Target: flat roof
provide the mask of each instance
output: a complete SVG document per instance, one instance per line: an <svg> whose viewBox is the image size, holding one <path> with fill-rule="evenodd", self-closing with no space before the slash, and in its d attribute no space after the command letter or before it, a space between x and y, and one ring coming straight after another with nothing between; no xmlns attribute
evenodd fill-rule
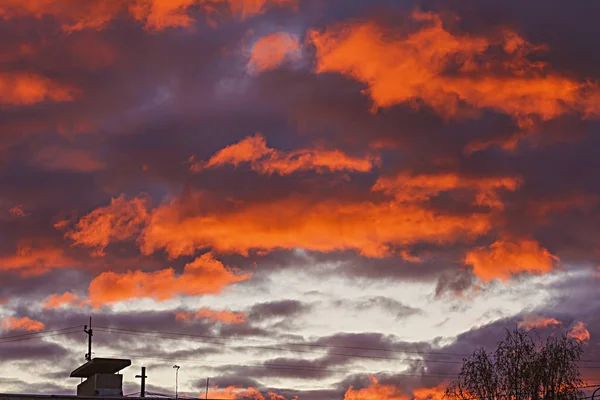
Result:
<svg viewBox="0 0 600 400"><path fill-rule="evenodd" d="M39 399L48 400L104 400L108 397L96 396L89 396L63 395L52 395L30 394L12 394L0 393L0 399L8 400L13 398L27 400L35 400ZM122 397L130 400L175 400L175 397L158 397L148 396L143 398L137 397ZM185 397L179 396L177 400L194 400L194 397ZM225 400L227 399L210 398L207 400ZM120 397L111 397L110 400L116 400Z"/></svg>
<svg viewBox="0 0 600 400"><path fill-rule="evenodd" d="M0 393L0 399L7 400L13 399L32 400L40 399L41 400L105 400L110 398L99 396L91 396L61 395L52 395L30 394L12 394ZM160 397L148 396L143 398L139 397L110 397L111 400L121 399L125 398L129 400L175 400L175 397ZM197 398L191 397L185 397L179 396L178 400L194 400ZM225 399L213 398L209 397L208 400L227 400Z"/></svg>
<svg viewBox="0 0 600 400"><path fill-rule="evenodd" d="M103 373L114 374L131 365L131 360L127 359L98 358L97 358L94 358L76 369L69 375L72 377L87 378L98 373Z"/></svg>

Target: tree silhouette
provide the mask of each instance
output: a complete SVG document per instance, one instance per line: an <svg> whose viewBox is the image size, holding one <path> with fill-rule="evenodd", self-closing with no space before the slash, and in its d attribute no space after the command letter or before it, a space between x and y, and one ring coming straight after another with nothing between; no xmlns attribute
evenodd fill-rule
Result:
<svg viewBox="0 0 600 400"><path fill-rule="evenodd" d="M583 350L581 342L565 335L548 337L545 341L532 339L531 332L516 329L507 333L505 339L500 342L494 353L489 353L483 348L475 351L471 356L465 359L457 380L448 385L445 397L450 400L577 400L585 396L579 388L582 384L578 364Z"/></svg>

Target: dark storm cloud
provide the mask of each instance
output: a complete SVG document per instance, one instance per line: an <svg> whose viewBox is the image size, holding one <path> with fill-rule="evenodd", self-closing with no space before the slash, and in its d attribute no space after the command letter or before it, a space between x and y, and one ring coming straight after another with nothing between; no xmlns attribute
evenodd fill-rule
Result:
<svg viewBox="0 0 600 400"><path fill-rule="evenodd" d="M46 361L51 361L55 362L60 360L68 354L68 350L62 346L54 343L46 343L42 342L37 344L25 344L22 342L10 342L8 343L3 343L0 347L0 355L3 361L8 361L12 362L20 360L27 360L38 359Z"/></svg>
<svg viewBox="0 0 600 400"><path fill-rule="evenodd" d="M8 384L15 388L11 391L12 393L25 394L50 393L57 395L62 395L73 396L76 392L76 386L67 384L61 385L49 380L45 382L34 382L11 379Z"/></svg>
<svg viewBox="0 0 600 400"><path fill-rule="evenodd" d="M594 43L594 38L599 34L599 28L596 22L595 16L600 10L595 3L579 3L563 8L564 3L557 0L528 2L526 6L517 1L494 2L462 1L425 1L421 2L426 9L451 10L461 16L461 27L472 32L479 32L488 30L492 26L509 26L515 28L535 43L548 44L550 49L549 57L556 68L588 78L598 78L598 72L593 66L600 62L600 53Z"/></svg>
<svg viewBox="0 0 600 400"><path fill-rule="evenodd" d="M404 279L418 281L428 281L437 278L441 272L446 271L451 274L462 267L462 263L457 259L467 247L466 245L440 246L426 244L410 246L414 255L422 258L421 262L410 262L397 257L391 257L380 259L364 259L349 251L335 254L323 254L311 253L309 258L322 263L330 263L334 266L330 272L343 274L352 277L362 277L375 280L396 279Z"/></svg>
<svg viewBox="0 0 600 400"><path fill-rule="evenodd" d="M357 305L358 310L366 310L370 309L379 308L383 309L393 314L398 318L405 318L422 312L422 310L408 306L396 300L381 296L369 298L364 301L359 302Z"/></svg>
<svg viewBox="0 0 600 400"><path fill-rule="evenodd" d="M276 301L265 303L254 304L250 309L247 317L251 320L268 320L274 318L293 318L310 311L311 307L310 305L303 303L297 300L282 300L280 301Z"/></svg>
<svg viewBox="0 0 600 400"><path fill-rule="evenodd" d="M322 379L338 373L334 368L330 368L334 364L325 359L308 360L289 358L275 358L255 365L232 365L216 368L222 372L232 372L238 375L257 379L273 377L281 377L310 380L313 379Z"/></svg>
<svg viewBox="0 0 600 400"><path fill-rule="evenodd" d="M598 277L590 278L589 274L580 272L574 276L565 278L545 290L551 290L553 295L549 302L531 310L525 310L521 313L513 316L501 318L482 326L474 328L457 336L453 343L435 349L426 354L425 361L413 364L412 368L416 370L426 367L429 374L450 374L458 372L460 368L460 363L438 363L433 360L449 360L459 361L464 356L470 355L475 350L483 348L490 352L495 350L498 343L505 338L507 332L516 328L533 329L531 334L534 339L543 340L550 336L569 334L574 327L581 324L590 333L590 340L586 340L582 344L583 353L581 359L586 360L597 361L598 333L600 326L600 321L597 317L597 311L600 306L590 295L590 291L597 285ZM583 363L579 366L583 379L594 379L596 375L594 368L589 368L592 364ZM456 356L448 357L442 354L453 354Z"/></svg>
<svg viewBox="0 0 600 400"><path fill-rule="evenodd" d="M258 380L276 377L284 377L299 379L323 379L328 377L343 376L351 372L355 363L363 361L373 361L382 360L403 362L418 358L420 354L426 354L432 347L426 343L412 343L399 341L394 336L385 336L375 333L349 334L341 333L328 337L324 337L309 341L295 341L286 343L285 339L280 340L278 345L249 344L244 347L238 347L235 351L244 351L250 355L261 354L280 354L282 350L294 356L284 357L274 357L265 361L255 362L246 362L215 367L216 371L233 375L253 378ZM309 355L310 359L302 358Z"/></svg>
<svg viewBox="0 0 600 400"><path fill-rule="evenodd" d="M98 330L95 340L105 344L122 341L126 344L136 343L141 346L149 345L156 338L163 340L171 338L180 339L182 343L197 341L199 343L221 343L220 337L237 337L242 338L246 336L269 336L268 332L251 326L227 325L220 325L218 332L214 331L215 323L206 320L178 321L174 311L158 311L116 312L99 310L92 313L93 317L93 324ZM73 309L46 310L39 314L30 313L31 318L37 318L42 321L52 321L55 326L80 326L88 323L89 314L82 310L77 313ZM174 344L178 340L173 340Z"/></svg>
<svg viewBox="0 0 600 400"><path fill-rule="evenodd" d="M332 74L316 76L306 71L281 70L265 73L238 95L225 97L226 101L203 98L196 93L212 93L219 78L238 80L237 67L223 68L222 47L237 46L244 34L246 26L228 26L226 35L211 35L212 29L201 27L183 39L175 34L148 35L140 29L128 30L122 21L95 36L88 33L76 33L65 42L52 43L51 48L60 51L94 40L103 44L110 62L79 70L78 59L67 66L73 74L72 79L87 95L78 101L62 105L69 114L81 115L81 110L93 110L104 123L91 130L109 133L101 136L87 136L92 144L83 142L56 147L54 139L47 139L50 150L39 144L22 147L23 157L14 158L14 171L6 174L6 186L15 202L24 203L36 193L50 211L60 207L64 213L79 208L78 215L106 203L109 198L124 192L132 196L142 191L151 193L158 203L166 192L179 193L201 187L216 194L216 198L232 197L249 201L273 200L290 192L307 192L311 186L318 186L322 197L328 197L326 190L357 201L381 197L368 191L374 180L374 176L356 177L351 185L323 186L321 179L303 180L273 177L265 179L243 171L221 171L199 177L190 176L185 160L192 154L204 159L216 150L257 130L265 131L276 148L297 147L302 143L291 134L295 131L321 137L333 146L350 151L376 142L398 145L400 149L388 149L381 171L385 175L409 169L415 173L440 169L426 160L446 160L445 171L467 176L495 176L506 169L506 159L485 156L486 164L478 163L479 155L467 156L462 151L468 143L481 139L499 140L513 134L517 126L505 116L485 110L478 120L446 121L425 109L418 111L402 105L375 114L369 113L369 101L361 92L362 84ZM407 264L397 259L380 262L356 259L356 272L351 265L346 266L350 274L376 275L383 268L368 268L365 261L409 276L413 270L416 276L438 275L440 270L454 269L461 264L460 258L444 259L443 255L457 249L441 249L439 256L416 265ZM470 204L441 194L425 205L433 210L468 215L474 211ZM62 153L75 150L87 154L86 173L58 170L55 164ZM526 182L539 182L537 173L528 174L528 165L511 170L524 175ZM51 59L47 67L58 70L64 67L58 57ZM19 159L37 160L37 166L25 168L18 163ZM19 186L11 185L17 172L27 174ZM353 12L362 12L367 4L355 3ZM50 227L49 215L35 223ZM40 59L29 60L33 68L39 68ZM385 1L374 8L390 6ZM46 168L43 174L39 172L40 164ZM121 95L122 88L128 88L125 96ZM162 140L168 130L169 141ZM108 99L119 98L117 105ZM247 185L235 182L252 182Z"/></svg>
<svg viewBox="0 0 600 400"><path fill-rule="evenodd" d="M438 279L435 291L435 296L440 297L446 294L455 295L459 294L472 287L476 278L469 269L462 270L445 273Z"/></svg>
<svg viewBox="0 0 600 400"><path fill-rule="evenodd" d="M0 278L3 284L0 290L0 297L13 301L18 304L21 302L23 307L27 307L29 302L35 301L39 303L50 295L61 289L67 290L76 287L84 287L88 282L87 274L71 270L54 270L46 274L29 276L24 277L11 271L4 271L0 274ZM22 297L23 293L29 294L26 298ZM24 316L27 310L23 309ZM74 263L73 267L79 266Z"/></svg>
<svg viewBox="0 0 600 400"><path fill-rule="evenodd" d="M210 378L210 382L211 386L226 387L230 386L245 387L261 387L260 382L250 377L242 376L233 372L226 371L223 375L214 376ZM201 387L206 385L206 379L201 379L194 382L193 385L195 387Z"/></svg>
<svg viewBox="0 0 600 400"><path fill-rule="evenodd" d="M375 310L379 309L387 312L399 319L404 319L414 315L422 313L424 311L417 308L413 308L398 301L384 296L378 296L352 301L337 300L333 303L337 307L348 307L358 311L362 311Z"/></svg>

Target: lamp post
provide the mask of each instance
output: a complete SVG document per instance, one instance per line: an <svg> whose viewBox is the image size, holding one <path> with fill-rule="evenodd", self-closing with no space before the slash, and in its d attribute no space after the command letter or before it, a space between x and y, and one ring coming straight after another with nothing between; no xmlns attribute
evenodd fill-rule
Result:
<svg viewBox="0 0 600 400"><path fill-rule="evenodd" d="M180 368L181 367L177 365L173 365L173 368L176 369L176 388L175 397L177 400L178 396L178 372Z"/></svg>

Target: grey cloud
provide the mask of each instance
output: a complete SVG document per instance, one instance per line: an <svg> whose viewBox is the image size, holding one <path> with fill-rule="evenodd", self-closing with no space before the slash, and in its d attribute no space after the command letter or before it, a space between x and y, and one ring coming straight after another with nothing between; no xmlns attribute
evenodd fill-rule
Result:
<svg viewBox="0 0 600 400"><path fill-rule="evenodd" d="M349 302L342 300L335 301L335 305L339 307L350 307L358 311L364 311L376 309L381 309L391 314L398 319L403 319L422 313L423 311L417 308L411 307L391 298L380 296L372 297Z"/></svg>
<svg viewBox="0 0 600 400"><path fill-rule="evenodd" d="M297 300L282 300L280 301L274 301L266 303L261 303L253 305L250 309L248 316L250 320L266 320L274 318L292 318L308 312L311 308L310 305Z"/></svg>

